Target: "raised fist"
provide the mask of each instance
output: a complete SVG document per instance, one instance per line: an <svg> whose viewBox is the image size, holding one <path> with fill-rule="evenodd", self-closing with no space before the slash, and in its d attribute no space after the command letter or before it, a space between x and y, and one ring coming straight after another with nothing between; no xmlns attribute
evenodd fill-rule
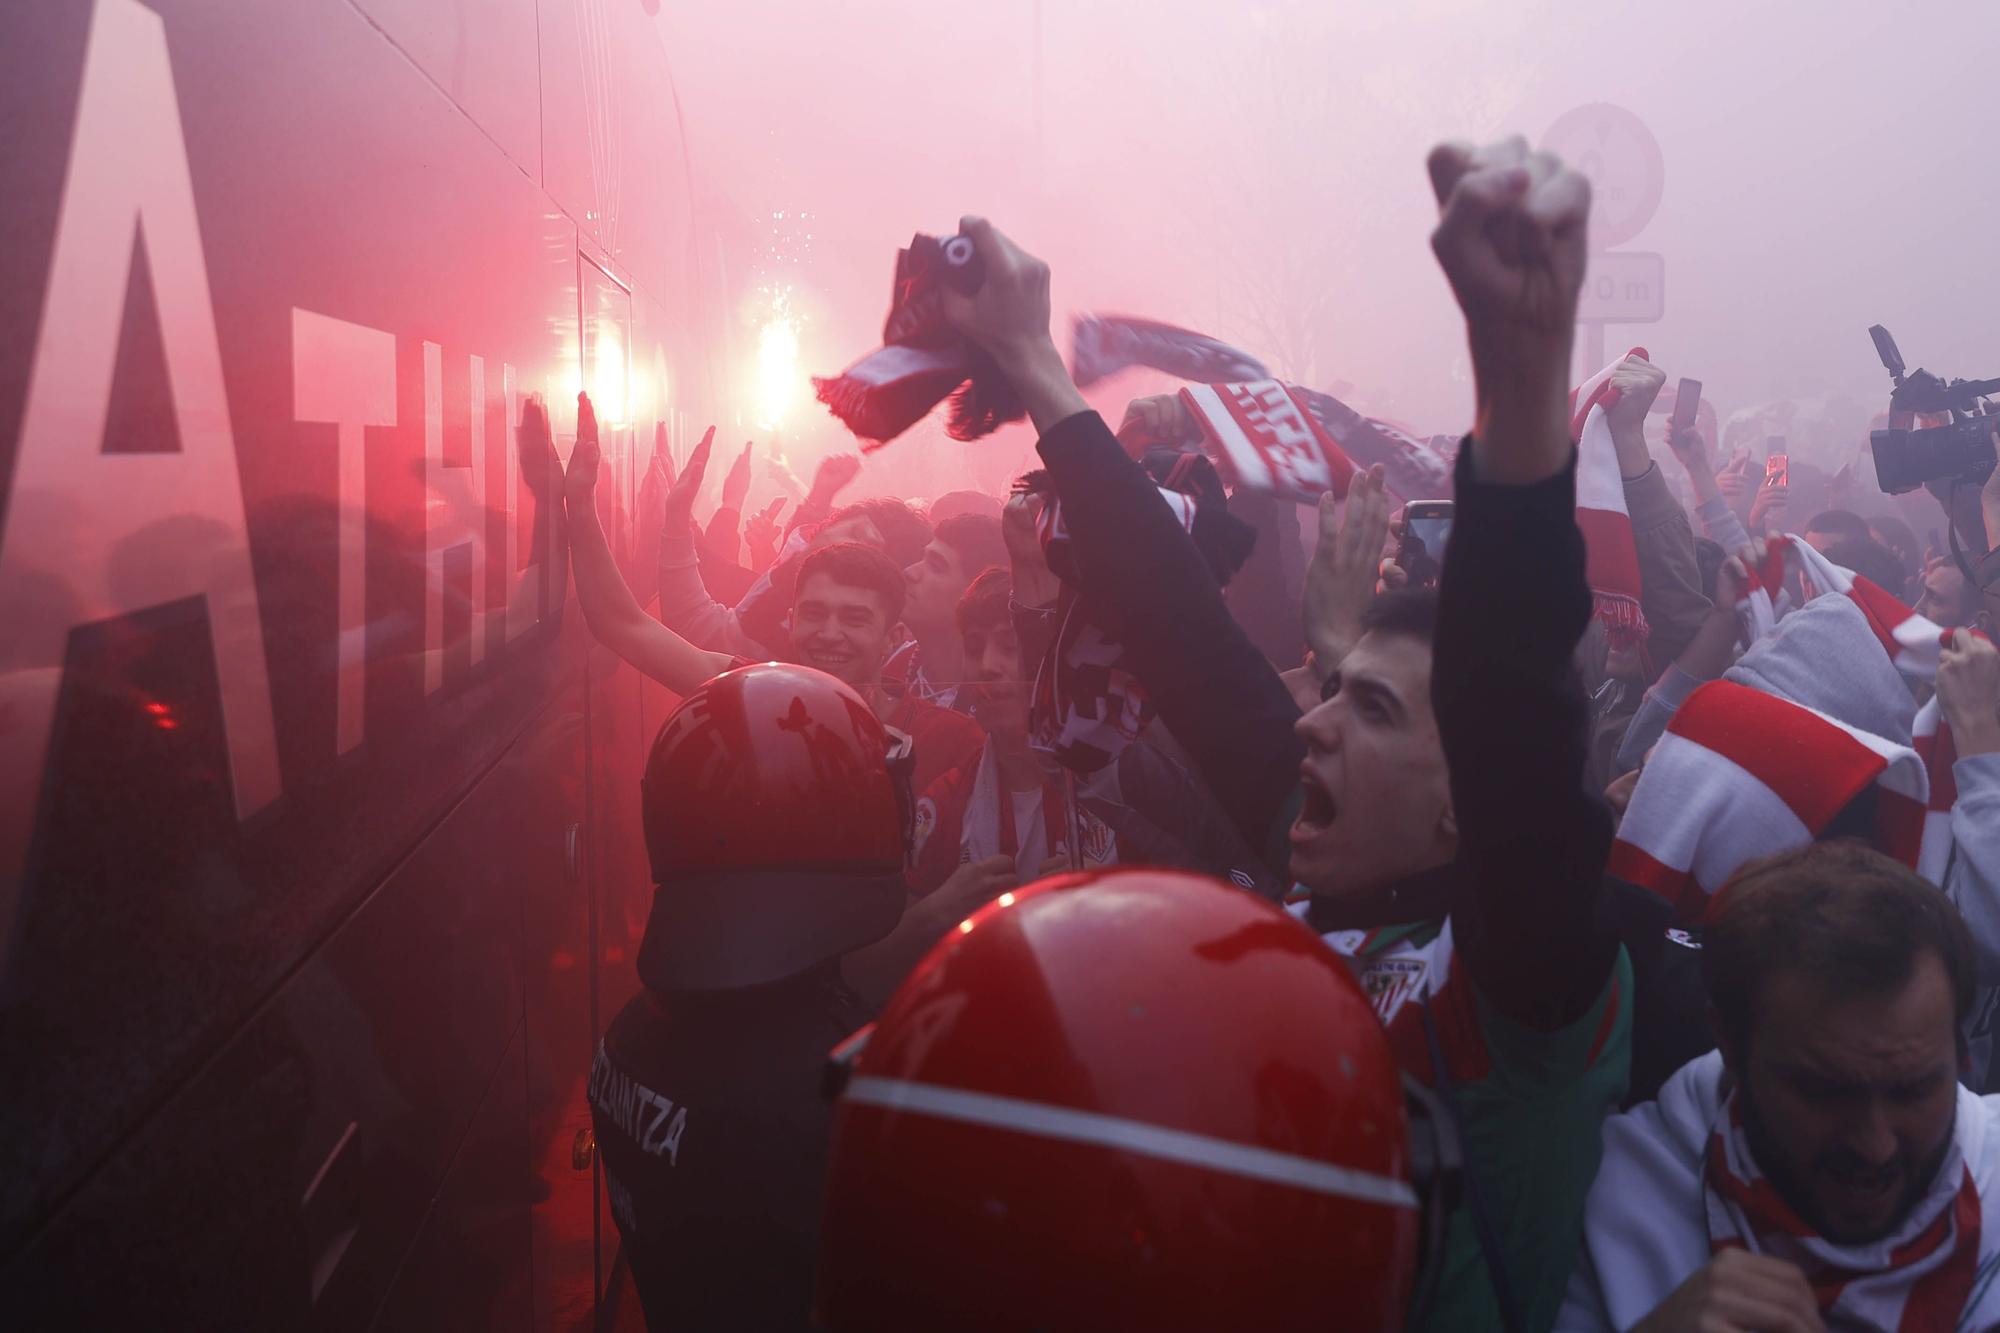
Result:
<svg viewBox="0 0 2000 1333"><path fill-rule="evenodd" d="M1432 236L1432 247L1464 313L1475 345L1489 338L1520 336L1569 340L1574 325L1578 294L1585 270L1590 187L1586 179L1547 152L1530 152L1524 139L1517 136L1483 147L1448 142L1431 151L1427 167L1442 215Z"/></svg>
<svg viewBox="0 0 2000 1333"><path fill-rule="evenodd" d="M1643 357L1629 354L1612 372L1610 386L1619 391L1620 397L1606 412L1611 426L1642 429L1646 415L1666 382L1666 372Z"/></svg>

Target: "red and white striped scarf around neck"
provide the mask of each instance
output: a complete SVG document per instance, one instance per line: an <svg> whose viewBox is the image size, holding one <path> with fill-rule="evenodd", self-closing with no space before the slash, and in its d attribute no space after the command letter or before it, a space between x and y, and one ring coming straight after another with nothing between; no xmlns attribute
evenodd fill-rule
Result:
<svg viewBox="0 0 2000 1333"><path fill-rule="evenodd" d="M1598 372L1572 392L1570 431L1578 443L1576 522L1586 542L1586 579L1592 591L1596 618L1604 623L1610 644L1634 649L1643 646L1648 630L1641 604L1642 583L1635 540L1624 495L1624 485L1607 414L1623 395L1610 381L1622 358ZM1644 348L1633 348L1627 356L1648 357Z"/></svg>
<svg viewBox="0 0 2000 1333"><path fill-rule="evenodd" d="M1712 1127L1703 1161L1703 1201L1711 1255L1735 1247L1790 1261L1804 1272L1823 1318L1830 1329L1950 1330L1957 1327L1970 1302L1981 1267L1984 1236L1982 1200L1962 1142L1968 1128L1983 1142L1986 1130L1984 1109L1962 1088L1959 1101L1974 1100L1974 1108L1954 1121L1953 1139L1933 1183L1894 1232L1873 1242L1839 1245L1815 1234L1781 1197L1751 1156L1737 1091L1731 1091Z"/></svg>

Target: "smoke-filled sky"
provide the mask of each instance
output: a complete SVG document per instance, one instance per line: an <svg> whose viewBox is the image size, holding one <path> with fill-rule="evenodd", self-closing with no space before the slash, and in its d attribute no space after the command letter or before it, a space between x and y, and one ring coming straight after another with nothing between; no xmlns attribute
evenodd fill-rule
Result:
<svg viewBox="0 0 2000 1333"><path fill-rule="evenodd" d="M877 341L893 250L915 230L950 231L961 212L982 212L1054 266L1057 310L1113 310L1177 320L1238 342L1278 369L1429 432L1461 429L1471 402L1456 311L1426 247L1433 207L1421 163L1433 141L1521 132L1538 144L1559 115L1604 101L1632 111L1659 142L1665 182L1656 216L1622 248L1664 256L1667 304L1660 323L1607 329L1607 354L1643 343L1672 376L1694 375L1724 415L1773 397L1843 395L1877 408L1889 387L1864 330L1886 322L1912 365L1972 378L2000 374L1993 150L2000 122L2000 6L1986 0L1951 3L1556 0L983 0L955 5L894 0L744 0L709 6L670 0L661 11L698 170L746 216L809 212L812 241L791 268L804 314L803 369L833 371ZM1103 394L1106 412L1158 382L1128 374ZM984 447L1015 462L1028 441L1013 436Z"/></svg>

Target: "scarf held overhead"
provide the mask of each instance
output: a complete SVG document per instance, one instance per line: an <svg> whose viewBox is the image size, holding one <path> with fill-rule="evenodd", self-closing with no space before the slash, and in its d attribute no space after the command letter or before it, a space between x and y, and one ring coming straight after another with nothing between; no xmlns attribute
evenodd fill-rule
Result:
<svg viewBox="0 0 2000 1333"><path fill-rule="evenodd" d="M1612 362L1571 393L1571 436L1578 441L1576 522L1586 542L1586 577L1593 594L1595 615L1605 626L1612 645L1634 649L1643 645L1648 629L1641 605L1641 578L1636 544L1624 496L1624 485L1606 412L1623 396L1610 382L1619 362ZM1627 355L1647 358L1644 348L1633 348Z"/></svg>
<svg viewBox="0 0 2000 1333"><path fill-rule="evenodd" d="M1357 469L1338 442L1322 427L1292 387L1267 379L1238 384L1205 385L1182 389L1179 395L1200 429L1206 447L1224 473L1240 487L1301 502L1312 502L1328 491L1344 497Z"/></svg>
<svg viewBox="0 0 2000 1333"><path fill-rule="evenodd" d="M1154 369L1194 383L1264 379L1269 373L1260 361L1241 350L1203 334L1169 324L1126 316L1083 314L1073 320L1072 360L1074 381L1080 390L1134 365Z"/></svg>
<svg viewBox="0 0 2000 1333"><path fill-rule="evenodd" d="M943 241L920 233L897 256L891 303L881 346L836 376L812 379L817 396L869 451L881 447L921 419L938 401L952 397L945 430L954 440L971 441L1025 415L1025 407L989 357L963 339L946 322L941 301L946 282Z"/></svg>
<svg viewBox="0 0 2000 1333"><path fill-rule="evenodd" d="M1367 417L1328 394L1270 379L1181 390L1180 397L1199 427L1204 446L1238 485L1301 502L1313 502L1328 489L1343 497L1356 469L1381 464L1389 489L1405 500L1448 498L1455 441L1450 437L1415 438L1393 424Z"/></svg>

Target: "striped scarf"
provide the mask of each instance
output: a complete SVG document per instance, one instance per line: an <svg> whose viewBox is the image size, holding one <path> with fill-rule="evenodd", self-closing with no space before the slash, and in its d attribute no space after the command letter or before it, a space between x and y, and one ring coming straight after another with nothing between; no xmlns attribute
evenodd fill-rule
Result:
<svg viewBox="0 0 2000 1333"><path fill-rule="evenodd" d="M1770 628L1771 602L1788 561L1797 565L1805 597L1835 595L1847 597L1861 610L1875 638L1900 672L1913 680L1934 681L1943 646L1953 632L1920 615L1871 580L1835 565L1800 537L1790 535L1784 543L1774 543L1767 561L1741 603L1739 612L1753 628L1753 641ZM1914 715L1914 747L1928 775L1928 794L1920 817L1903 812L1903 819L1918 819L1917 848L1912 864L1931 882L1942 884L1951 853L1950 813L1957 799L1952 769L1957 757L1948 724L1943 721L1939 699L1934 694Z"/></svg>
<svg viewBox="0 0 2000 1333"><path fill-rule="evenodd" d="M1699 919L1712 895L1748 860L1805 845L1820 836L1845 808L1872 785L1877 791L1874 845L1941 884L1950 855L1953 746L1935 698L1915 715L1912 744L1871 732L1818 708L1725 679L1699 687L1677 712L1640 776L1608 863L1609 874L1650 891L1671 904L1684 922ZM1773 546L1772 558L1754 576L1738 607L1753 645L1771 638L1776 621L1774 601L1788 565L1798 570L1808 602L1837 597L1853 608L1839 617L1813 613L1833 626L1854 625L1840 651L1867 652L1870 638L1904 677L1934 678L1945 632L1873 583L1833 564L1796 536ZM1908 700L1884 700L1890 710ZM1891 675L1886 689L1903 689Z"/></svg>
<svg viewBox="0 0 2000 1333"><path fill-rule="evenodd" d="M1657 1098L1607 1120L1603 1129L1604 1155L1584 1211L1585 1272L1595 1289L1566 1309L1558 1327L1631 1327L1641 1321L1722 1249L1736 1247L1798 1265L1812 1286L1824 1323L1831 1330L1986 1330L2000 1326L2000 1221L1984 1215L2000 1194L2000 1143L1992 1104L1959 1085L1950 1147L1932 1184L1890 1235L1876 1242L1840 1246L1814 1234L1782 1199L1754 1160L1719 1052L1711 1052L1690 1062L1666 1081Z"/></svg>
<svg viewBox="0 0 2000 1333"><path fill-rule="evenodd" d="M1614 361L1571 392L1571 436L1578 441L1576 523L1586 542L1586 577L1593 594L1595 617L1605 624L1609 641L1615 646L1635 648L1644 644L1649 629L1641 605L1641 577L1636 544L1624 494L1624 485L1607 413L1623 396L1610 382L1620 362ZM1628 355L1646 358L1645 348L1634 348Z"/></svg>
<svg viewBox="0 0 2000 1333"><path fill-rule="evenodd" d="M898 253L882 346L835 375L812 377L817 398L860 440L865 453L878 449L920 420L937 402L950 398L945 430L953 440L972 441L1026 415L1024 403L987 354L960 336L945 320L942 305L945 272L943 243L938 238L920 234Z"/></svg>
<svg viewBox="0 0 2000 1333"><path fill-rule="evenodd" d="M1984 1107L1960 1113L1947 1154L1931 1186L1892 1234L1876 1241L1840 1246L1813 1233L1776 1191L1752 1158L1743 1125L1739 1092L1731 1090L1711 1131L1703 1167L1703 1200L1711 1254L1735 1247L1789 1261L1804 1271L1828 1328L1946 1330L1958 1327L1980 1274L1984 1236L1982 1198L1961 1142L1962 1126L1969 1120L1982 1141L1986 1130ZM1960 1103L1973 1095L1960 1088Z"/></svg>

